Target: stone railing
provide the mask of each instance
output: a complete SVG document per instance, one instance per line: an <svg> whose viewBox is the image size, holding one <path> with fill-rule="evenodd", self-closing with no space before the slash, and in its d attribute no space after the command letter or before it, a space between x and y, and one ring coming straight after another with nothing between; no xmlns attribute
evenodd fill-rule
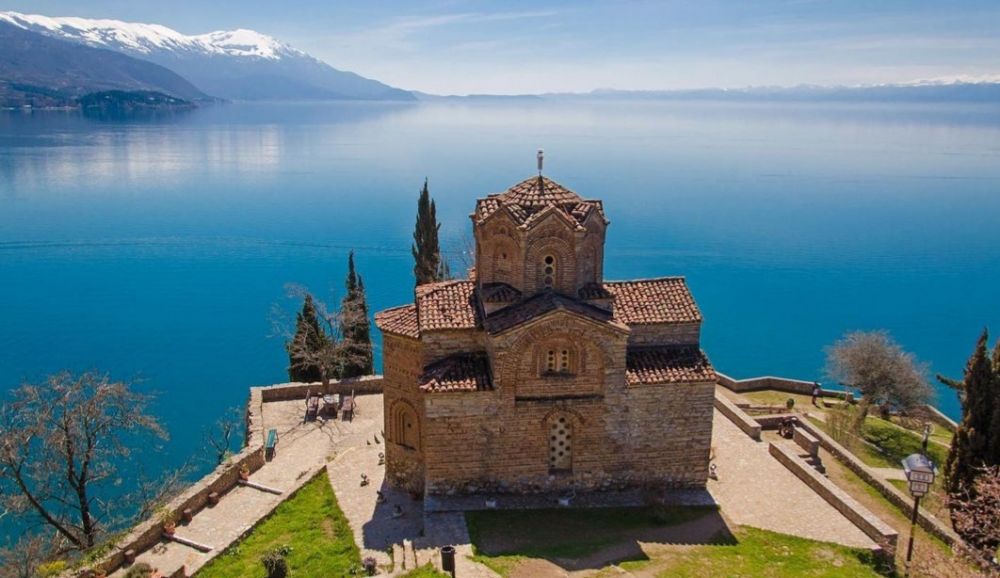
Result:
<svg viewBox="0 0 1000 578"><path fill-rule="evenodd" d="M815 382L771 376L764 376L737 380L723 373L717 371L717 383L735 392L740 393L764 390L772 390L805 395L810 395L818 382ZM830 397L845 399L851 394L847 391L821 388L820 393L821 397Z"/></svg>
<svg viewBox="0 0 1000 578"><path fill-rule="evenodd" d="M863 480L874 488L891 503L898 508L908 517L912 516L913 502L912 498L891 484L885 481L851 452L823 431L804 420L800 420L797 425L807 431L819 440L822 447ZM950 546L960 543L961 539L949 526L924 510L919 510L917 521L921 528L943 541Z"/></svg>
<svg viewBox="0 0 1000 578"><path fill-rule="evenodd" d="M785 447L770 442L768 452L827 502L842 514L884 550L885 559L892 560L898 540L898 532L825 477L820 474L807 463Z"/></svg>
<svg viewBox="0 0 1000 578"><path fill-rule="evenodd" d="M169 502L162 508L162 512L168 514L175 520L181 520L183 511L188 510L194 513L204 508L208 503L210 494L222 495L238 484L241 468L245 465L252 473L264 465L263 447L258 445L247 447L185 490ZM110 553L96 562L89 564L83 571L70 571L60 576L64 578L75 576L87 576L90 571L100 569L109 574L121 567L125 562L125 552L130 550L137 554L154 547L162 540L163 524L158 517L141 522L122 538L118 540Z"/></svg>
<svg viewBox="0 0 1000 578"><path fill-rule="evenodd" d="M305 399L307 393L321 393L332 394L336 393L349 394L353 392L357 394L373 394L382 392L383 384L383 375L372 375L338 380L332 380L326 389L321 382L309 383L287 383L268 386L251 388L251 392L259 389L262 403L300 399Z"/></svg>

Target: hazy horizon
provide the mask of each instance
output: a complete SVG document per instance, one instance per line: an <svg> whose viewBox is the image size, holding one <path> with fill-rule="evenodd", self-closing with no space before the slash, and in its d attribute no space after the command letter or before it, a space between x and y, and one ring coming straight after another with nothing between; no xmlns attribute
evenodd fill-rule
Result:
<svg viewBox="0 0 1000 578"><path fill-rule="evenodd" d="M537 3L455 0L413 4L396 1L372 5L333 5L315 0L302 0L281 5L260 1L201 3L179 0L168 5L95 0L83 6L68 0L8 0L0 9L49 16L73 16L161 24L190 35L223 29L246 28L269 34L334 66L405 89L437 94L532 94L556 92L587 92L597 89L632 90L672 90L814 85L837 86L900 84L922 81L1000 81L1000 4L979 0L955 3L891 1L877 4L855 1L833 3L816 0L766 0L749 4L721 0L702 2L557 2Z"/></svg>

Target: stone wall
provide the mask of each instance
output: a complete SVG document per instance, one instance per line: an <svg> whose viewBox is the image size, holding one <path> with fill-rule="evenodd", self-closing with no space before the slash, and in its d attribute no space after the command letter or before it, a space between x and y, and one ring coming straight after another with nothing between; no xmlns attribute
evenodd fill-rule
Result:
<svg viewBox="0 0 1000 578"><path fill-rule="evenodd" d="M282 401L300 399L305 399L307 393L328 393L333 394L337 393L348 394L354 392L358 394L367 394L382 393L383 378L380 374L339 380L332 380L328 389L325 391L322 382L310 383L287 383L255 388L250 389L260 391L262 402Z"/></svg>
<svg viewBox="0 0 1000 578"><path fill-rule="evenodd" d="M427 396L427 425L425 429L427 492L431 494L510 493L554 492L571 488L582 491L641 488L702 488L707 480L711 438L713 383L650 386L613 390L603 397L517 400L505 392L437 394ZM551 471L549 465L550 430L553 420L566 419L572 429L572 471Z"/></svg>
<svg viewBox="0 0 1000 578"><path fill-rule="evenodd" d="M891 560L894 554L898 538L897 532L840 488L819 473L803 460L784 447L770 443L768 452L831 505L845 516L885 551L886 558Z"/></svg>
<svg viewBox="0 0 1000 578"><path fill-rule="evenodd" d="M757 441L761 441L761 425L723 395L716 394L714 398L714 407L724 415L740 429L750 437Z"/></svg>
<svg viewBox="0 0 1000 578"><path fill-rule="evenodd" d="M383 407L386 424L385 430L386 442L386 478L391 485L416 494L422 494L424 490L423 456L426 432L422 394L418 388L418 380L425 364L423 343L415 339L384 334L383 353L385 373ZM417 427L416 444L410 446L404 445L401 433L396 431L392 421L396 413L408 409L417 417L413 427Z"/></svg>
<svg viewBox="0 0 1000 578"><path fill-rule="evenodd" d="M806 421L800 421L798 426L806 430L819 440L823 448L867 483L877 490L881 495L898 508L908 517L912 516L913 499L892 485L884 481L872 469L862 462L852 453L825 433ZM955 532L946 524L924 510L919 510L917 522L924 530L940 539L949 545L954 545L961 540Z"/></svg>

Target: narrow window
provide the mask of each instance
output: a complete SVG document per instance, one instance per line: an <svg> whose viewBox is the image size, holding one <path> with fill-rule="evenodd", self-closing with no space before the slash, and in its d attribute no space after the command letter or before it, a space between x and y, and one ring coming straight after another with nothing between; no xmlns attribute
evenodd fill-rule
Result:
<svg viewBox="0 0 1000 578"><path fill-rule="evenodd" d="M549 467L551 471L569 471L572 467L572 426L565 417L561 417L551 423L549 434Z"/></svg>
<svg viewBox="0 0 1000 578"><path fill-rule="evenodd" d="M548 350L546 356L546 371L550 373L555 372L557 368L556 361L556 350Z"/></svg>
<svg viewBox="0 0 1000 578"><path fill-rule="evenodd" d="M570 353L568 349L563 349L560 354L559 365L559 371L563 373L570 373Z"/></svg>
<svg viewBox="0 0 1000 578"><path fill-rule="evenodd" d="M551 255L544 257L544 265L543 269L544 273L543 284L545 288L550 289L554 286L554 282L556 274L556 259Z"/></svg>

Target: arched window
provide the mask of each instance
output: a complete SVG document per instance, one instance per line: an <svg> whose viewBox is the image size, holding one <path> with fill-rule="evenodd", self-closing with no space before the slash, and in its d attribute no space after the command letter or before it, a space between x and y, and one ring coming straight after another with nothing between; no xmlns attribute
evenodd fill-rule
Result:
<svg viewBox="0 0 1000 578"><path fill-rule="evenodd" d="M573 425L564 415L552 420L549 427L549 467L550 471L570 471L572 468L572 463Z"/></svg>
<svg viewBox="0 0 1000 578"><path fill-rule="evenodd" d="M419 421L415 411L409 404L402 402L397 402L393 407L391 414L390 427L390 432L391 440L399 445L413 449L419 449L420 442Z"/></svg>
<svg viewBox="0 0 1000 578"><path fill-rule="evenodd" d="M543 261L543 287L547 289L551 289L555 286L555 282L557 273L557 262L555 257L552 254L544 256Z"/></svg>
<svg viewBox="0 0 1000 578"><path fill-rule="evenodd" d="M506 281L511 271L510 264L510 256L506 247L500 247L495 250L494 255L494 277L498 280L502 280Z"/></svg>

